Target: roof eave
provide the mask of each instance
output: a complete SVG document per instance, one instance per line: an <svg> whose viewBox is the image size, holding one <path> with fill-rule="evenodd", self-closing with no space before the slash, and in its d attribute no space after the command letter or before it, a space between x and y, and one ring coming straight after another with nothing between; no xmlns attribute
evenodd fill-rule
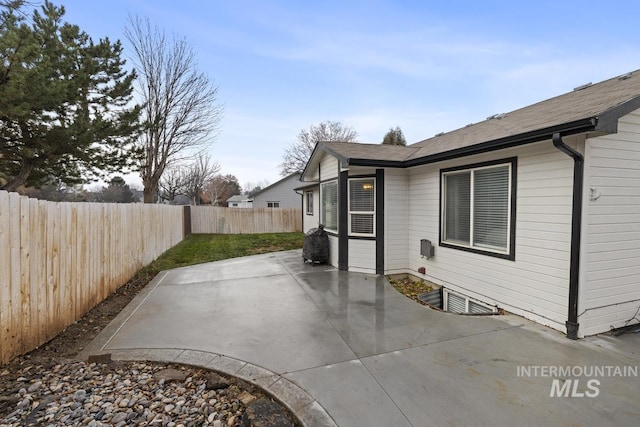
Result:
<svg viewBox="0 0 640 427"><path fill-rule="evenodd" d="M617 133L619 119L624 116L640 108L640 96L636 96L619 105L602 112L598 117L598 122L595 130L604 133Z"/></svg>
<svg viewBox="0 0 640 427"><path fill-rule="evenodd" d="M313 182L308 182L308 184L306 185L304 185L294 188L294 191L306 190L317 187L321 184L317 181Z"/></svg>
<svg viewBox="0 0 640 427"><path fill-rule="evenodd" d="M519 146L551 139L554 132L564 136L596 131L606 133L613 133L617 127L617 120L622 116L640 107L640 97L639 97L608 111L597 117L589 117L545 128L497 139L421 157L401 161L377 159L349 158L321 144L315 147L312 158L319 148L338 159L344 164L352 166L399 168L406 168L483 153ZM310 163L308 161L306 171Z"/></svg>
<svg viewBox="0 0 640 427"><path fill-rule="evenodd" d="M381 160L379 159L361 159L353 158L351 159L347 159L347 164L350 166L355 166L378 167L397 168L401 168L406 167L404 161Z"/></svg>
<svg viewBox="0 0 640 427"><path fill-rule="evenodd" d="M595 130L598 120L596 116L587 118L533 131L501 138L448 151L414 159L406 160L403 167L410 167L478 154L524 145L550 139L554 133L558 133L564 136L587 132Z"/></svg>

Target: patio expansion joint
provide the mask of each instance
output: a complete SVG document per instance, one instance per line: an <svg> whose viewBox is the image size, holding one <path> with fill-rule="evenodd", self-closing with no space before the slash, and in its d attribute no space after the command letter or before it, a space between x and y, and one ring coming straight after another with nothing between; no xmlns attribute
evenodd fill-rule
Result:
<svg viewBox="0 0 640 427"><path fill-rule="evenodd" d="M504 328L480 332L446 339L429 342L424 344L416 345L412 345L408 347L394 350L391 350L361 357L360 360L372 358L384 355L400 352L417 348L427 347L432 345L445 343L483 335L501 332L524 327L524 325L515 325Z"/></svg>
<svg viewBox="0 0 640 427"><path fill-rule="evenodd" d="M268 278L287 276L287 274L270 274L272 275L256 276L252 276L242 277L238 279L227 278L219 279L207 279L197 280L185 282L171 283L162 286L166 287L179 287L192 286L206 284L216 284L220 283L231 282L235 283L239 280L263 279Z"/></svg>

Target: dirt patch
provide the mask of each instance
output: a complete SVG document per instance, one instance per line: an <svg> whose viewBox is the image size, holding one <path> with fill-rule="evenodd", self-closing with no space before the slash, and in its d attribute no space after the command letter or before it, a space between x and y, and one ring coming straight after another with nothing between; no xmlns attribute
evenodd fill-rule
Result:
<svg viewBox="0 0 640 427"><path fill-rule="evenodd" d="M438 286L422 279L417 279L414 277L407 275L406 276L394 277L388 277L390 284L401 293L411 299L423 305L429 306L425 302L419 299L419 295L426 293L438 288Z"/></svg>
<svg viewBox="0 0 640 427"><path fill-rule="evenodd" d="M43 365L41 366L53 365L62 360L73 358L91 342L152 279L152 275L134 279L122 286L110 296L87 313L81 319L70 325L53 339L28 353L17 357L6 365L0 367L0 396L12 387L21 370L30 365L34 366Z"/></svg>

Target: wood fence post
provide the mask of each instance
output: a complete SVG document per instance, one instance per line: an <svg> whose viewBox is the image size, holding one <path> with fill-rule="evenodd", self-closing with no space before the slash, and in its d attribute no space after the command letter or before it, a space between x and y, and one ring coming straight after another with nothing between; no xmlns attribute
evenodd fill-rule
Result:
<svg viewBox="0 0 640 427"><path fill-rule="evenodd" d="M190 235L192 231L191 222L191 206L189 205L185 205L183 209L183 238L185 238Z"/></svg>

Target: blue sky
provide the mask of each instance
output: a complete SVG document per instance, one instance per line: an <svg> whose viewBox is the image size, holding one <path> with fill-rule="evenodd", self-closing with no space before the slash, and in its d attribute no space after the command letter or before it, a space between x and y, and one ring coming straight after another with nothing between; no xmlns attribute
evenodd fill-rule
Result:
<svg viewBox="0 0 640 427"><path fill-rule="evenodd" d="M280 1L216 0L211 1L117 0L102 1L70 0L53 3L65 5L67 21L78 25L94 38L121 39L128 50L123 31L129 15L144 17L167 32L185 38L198 54L200 69L215 80L224 109L221 132L209 150L224 172L237 176L241 183L278 180L283 150L295 140L300 130L325 120L339 121L357 130L360 142L379 143L390 127L400 126L409 144L481 120L493 114L509 111L568 91L584 83L595 82L640 68L640 33L637 22L640 4L631 0L608 3L600 1L381 1Z"/></svg>

